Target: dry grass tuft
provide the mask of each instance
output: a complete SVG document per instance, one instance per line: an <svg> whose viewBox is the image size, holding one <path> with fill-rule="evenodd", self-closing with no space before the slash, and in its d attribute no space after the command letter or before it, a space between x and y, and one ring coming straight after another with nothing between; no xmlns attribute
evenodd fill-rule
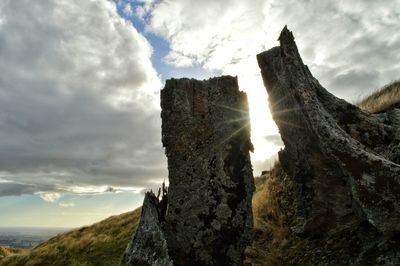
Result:
<svg viewBox="0 0 400 266"><path fill-rule="evenodd" d="M253 199L254 226L256 230L272 233L273 237L273 242L281 243L287 233L283 225L284 223L284 216L278 202L279 198L282 193L283 189L279 182L272 171L270 176L265 182L259 190L254 194Z"/></svg>
<svg viewBox="0 0 400 266"><path fill-rule="evenodd" d="M283 265L285 261L285 249L293 248L293 241L290 235L290 228L288 222L292 212L286 207L287 203L281 200L287 198L286 192L290 190L290 186L287 182L286 175L278 162L267 175L264 183L258 182L255 193L253 197L253 212L254 216L255 240L252 246L246 250L246 256L245 265Z"/></svg>
<svg viewBox="0 0 400 266"><path fill-rule="evenodd" d="M1 260L7 257L19 254L27 254L28 250L23 249L19 249L4 247L0 246L0 263L1 261Z"/></svg>
<svg viewBox="0 0 400 266"><path fill-rule="evenodd" d="M371 113L379 113L389 109L395 106L400 108L400 80L397 80L383 87L375 92L371 95L367 97L357 104L361 109Z"/></svg>

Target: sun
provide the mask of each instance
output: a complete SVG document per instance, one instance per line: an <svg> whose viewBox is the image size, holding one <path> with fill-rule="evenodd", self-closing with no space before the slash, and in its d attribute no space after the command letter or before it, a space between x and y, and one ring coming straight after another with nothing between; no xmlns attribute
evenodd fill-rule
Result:
<svg viewBox="0 0 400 266"><path fill-rule="evenodd" d="M267 140L267 136L278 136L279 134L278 128L273 120L269 109L267 93L262 83L261 77L253 77L251 78L239 77L239 82L242 80L240 87L246 91L248 97L250 117L251 127L251 140L254 146L254 151L251 156L253 161L264 161L275 155L282 147L279 143L275 143Z"/></svg>

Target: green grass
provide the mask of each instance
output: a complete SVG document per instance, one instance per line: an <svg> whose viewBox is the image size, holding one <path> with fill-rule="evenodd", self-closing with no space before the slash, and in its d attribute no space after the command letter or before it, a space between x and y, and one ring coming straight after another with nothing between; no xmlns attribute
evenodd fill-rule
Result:
<svg viewBox="0 0 400 266"><path fill-rule="evenodd" d="M139 222L141 209L139 208L132 212L125 213L117 216L113 216L91 226L84 227L65 233L61 234L42 243L31 250L21 254L9 254L2 260L0 260L0 266L15 266L19 265L34 266L56 266L60 265L83 266L95 266L108 265L106 266L120 265L123 254L132 235L136 229Z"/></svg>
<svg viewBox="0 0 400 266"><path fill-rule="evenodd" d="M361 101L357 105L362 109L368 112L373 113L379 113L389 109L394 106L400 107L400 80L391 83L383 87Z"/></svg>

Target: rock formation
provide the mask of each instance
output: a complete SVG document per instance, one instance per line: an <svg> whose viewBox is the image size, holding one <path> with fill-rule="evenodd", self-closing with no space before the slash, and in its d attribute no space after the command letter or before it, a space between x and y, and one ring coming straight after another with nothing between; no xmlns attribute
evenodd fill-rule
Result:
<svg viewBox="0 0 400 266"><path fill-rule="evenodd" d="M302 236L317 236L333 234L343 229L362 223L367 222L379 231L382 237L376 234L369 240L370 248L383 239L389 239L400 232L400 110L395 108L378 114L370 114L347 102L334 96L322 87L303 63L291 32L285 26L279 38L280 45L258 55L257 57L264 83L269 95L270 108L286 148L279 153L279 159L284 171L296 185L297 219L291 229L296 234Z"/></svg>
<svg viewBox="0 0 400 266"><path fill-rule="evenodd" d="M168 158L169 181L168 202L165 215L158 210L160 204L156 196L150 193L146 194L145 202L143 206L142 219L137 232L126 252L125 258L142 258L143 265L242 265L245 247L250 243L253 220L251 202L254 186L249 152L252 148L247 100L245 93L239 91L236 77L224 76L203 81L191 79L172 79L167 81L165 87L161 92L162 141ZM132 259L124 259L125 265L132 265ZM147 247L157 245L156 251Z"/></svg>
<svg viewBox="0 0 400 266"><path fill-rule="evenodd" d="M172 266L173 264L170 258L169 259L168 248L166 238L162 227L166 211L166 205L168 201L167 191L163 183L162 192L162 197L160 201L159 199L161 188L157 197L153 192L147 192L144 199L140 221L138 228L135 233L132 240L129 244L123 258L122 265L155 265Z"/></svg>

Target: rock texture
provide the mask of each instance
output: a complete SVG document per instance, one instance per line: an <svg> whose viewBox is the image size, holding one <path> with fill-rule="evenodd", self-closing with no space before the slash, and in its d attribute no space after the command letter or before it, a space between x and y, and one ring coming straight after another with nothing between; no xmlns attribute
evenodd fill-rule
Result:
<svg viewBox="0 0 400 266"><path fill-rule="evenodd" d="M285 28L279 39L281 45L261 54L257 57L267 91L270 97L270 104L274 119L279 127L285 148L279 155L280 161L285 171L302 185L302 195L309 200L305 202L303 230L314 230L320 226L334 226L336 221L341 220L350 215L357 209L381 232L389 234L400 230L400 167L398 158L400 138L399 109L394 109L390 112L375 115L363 112L357 107L335 97L322 87L303 63L298 52L292 33Z"/></svg>
<svg viewBox="0 0 400 266"><path fill-rule="evenodd" d="M264 83L269 95L270 107L273 117L279 128L285 147L279 154L279 159L284 171L296 184L295 194L297 207L296 220L291 229L298 235L325 236L356 225L366 222L378 230L370 240L370 249L376 250L376 240L384 246L385 240L398 235L400 228L400 110L396 108L377 114L367 113L341 99L334 96L321 86L303 63L291 32L285 26L279 38L280 45L258 55L257 57ZM360 255L359 261L363 260L362 256L369 253L366 251Z"/></svg>
<svg viewBox="0 0 400 266"><path fill-rule="evenodd" d="M175 79L167 80L165 87L161 92L162 141L168 159L169 181L168 204L165 217L160 218L156 211L158 203L155 204L154 196L147 194L143 208L142 220L137 233L127 251L126 257L140 258L150 265L169 265L172 260L173 265L243 265L244 251L250 241L253 222L251 200L254 189L254 183L249 153L252 149L247 99L245 93L239 91L236 77L224 76L202 81L191 79ZM158 246L154 256L147 243ZM156 258L164 261L156 263Z"/></svg>
<svg viewBox="0 0 400 266"><path fill-rule="evenodd" d="M166 238L162 227L166 211L167 197L167 191L163 184L162 193L162 197L159 201L160 191L158 197L152 192L147 192L144 199L140 221L139 225L134 235L132 240L129 244L123 258L122 264L124 265L163 266L172 266L173 263L169 256Z"/></svg>

